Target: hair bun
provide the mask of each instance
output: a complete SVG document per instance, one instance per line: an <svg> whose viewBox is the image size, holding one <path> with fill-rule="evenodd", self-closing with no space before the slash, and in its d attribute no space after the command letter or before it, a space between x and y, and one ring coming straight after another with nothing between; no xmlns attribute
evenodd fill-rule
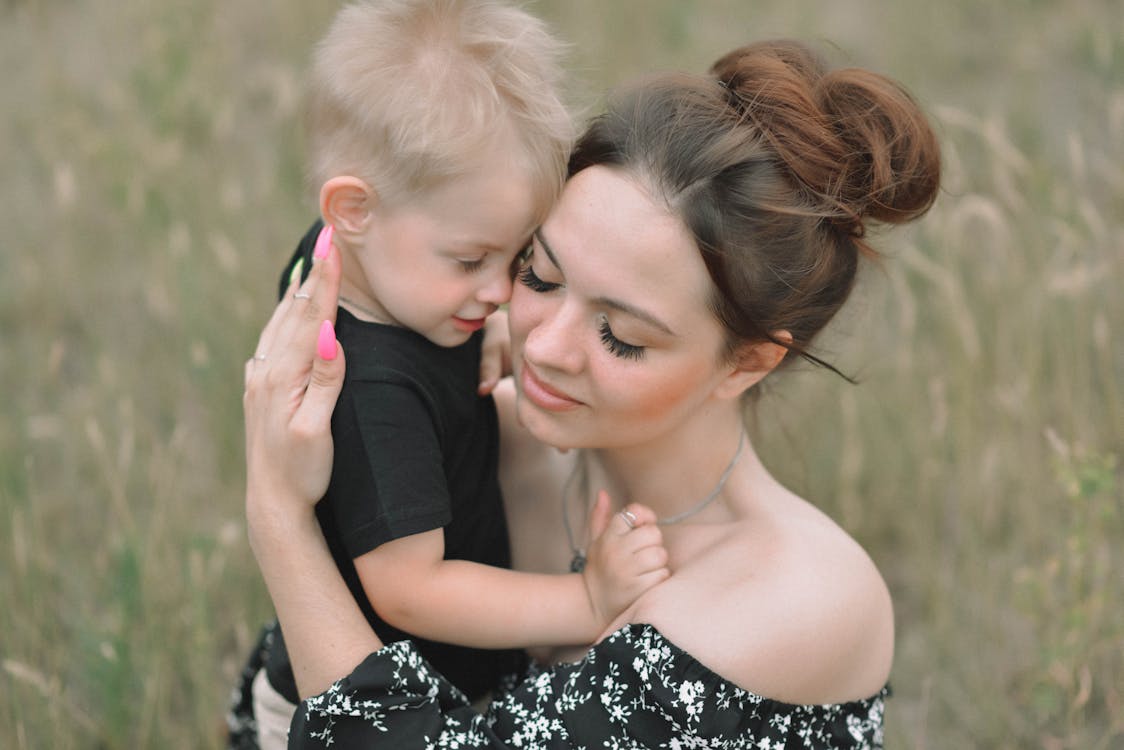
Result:
<svg viewBox="0 0 1124 750"><path fill-rule="evenodd" d="M824 218L861 238L866 217L890 223L903 223L922 215L935 201L940 177L939 144L918 105L898 83L878 74L854 68L829 71L821 58L803 43L782 40L753 44L736 50L717 60L711 71L726 90L729 103L747 123L758 129L794 178L820 200Z"/></svg>
<svg viewBox="0 0 1124 750"><path fill-rule="evenodd" d="M928 211L936 197L940 179L939 147L934 133L916 102L898 83L878 74L861 69L850 68L829 72L816 85L816 98L838 137L847 147L847 172L839 182L840 199L854 205L859 215L890 223L905 223Z"/></svg>

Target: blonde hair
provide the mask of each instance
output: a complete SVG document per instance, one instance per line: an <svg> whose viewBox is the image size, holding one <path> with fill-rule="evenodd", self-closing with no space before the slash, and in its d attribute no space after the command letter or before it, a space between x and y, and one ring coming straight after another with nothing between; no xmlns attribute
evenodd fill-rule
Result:
<svg viewBox="0 0 1124 750"><path fill-rule="evenodd" d="M371 183L384 201L401 200L478 168L499 144L521 158L534 182L536 203L543 215L560 193L573 134L572 119L560 96L562 44L550 34L543 22L522 10L495 0L365 0L343 7L316 48L310 72L306 126L310 153L308 178L316 189L331 177L348 173Z"/></svg>

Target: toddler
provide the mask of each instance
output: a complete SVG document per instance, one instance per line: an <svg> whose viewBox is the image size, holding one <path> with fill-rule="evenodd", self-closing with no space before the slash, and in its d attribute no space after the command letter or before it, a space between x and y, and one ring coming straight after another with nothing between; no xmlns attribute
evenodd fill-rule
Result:
<svg viewBox="0 0 1124 750"><path fill-rule="evenodd" d="M411 637L427 659L472 699L486 694L502 675L519 670L525 646L591 643L638 593L643 570L633 570L627 554L591 554L587 570L566 576L511 572L507 533L497 472L499 433L494 401L477 393L484 322L510 296L515 263L562 188L571 137L570 117L559 96L558 44L536 18L506 4L485 0L380 0L345 6L315 50L309 90L310 181L318 187L321 218L301 242L282 278L282 293L311 267L313 251L332 242L340 251L342 274L336 334L346 354L347 376L331 422L335 451L331 483L316 512L337 564L371 625L385 643ZM240 698L252 702L255 720L249 729L232 725L232 742L282 748L298 696L280 630L273 626L251 661ZM625 537L605 533L594 545L619 545Z"/></svg>

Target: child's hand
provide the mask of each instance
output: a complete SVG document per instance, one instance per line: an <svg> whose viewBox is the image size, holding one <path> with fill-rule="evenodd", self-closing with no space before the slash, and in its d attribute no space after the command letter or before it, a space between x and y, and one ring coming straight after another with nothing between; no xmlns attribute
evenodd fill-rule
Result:
<svg viewBox="0 0 1124 750"><path fill-rule="evenodd" d="M591 513L590 526L593 539L582 575L595 615L606 626L643 593L653 586L667 579L671 575L667 565L668 556L653 511L643 505L631 504L618 513L610 515L610 501L607 493L601 490Z"/></svg>
<svg viewBox="0 0 1124 750"><path fill-rule="evenodd" d="M502 309L496 311L486 319L482 346L478 392L479 396L485 396L492 392L501 378L510 375L512 371L510 337L507 311Z"/></svg>

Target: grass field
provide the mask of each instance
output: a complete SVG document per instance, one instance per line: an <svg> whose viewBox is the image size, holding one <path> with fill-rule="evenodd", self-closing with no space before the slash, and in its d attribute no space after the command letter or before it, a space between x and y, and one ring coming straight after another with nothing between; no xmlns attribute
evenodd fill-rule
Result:
<svg viewBox="0 0 1124 750"><path fill-rule="evenodd" d="M773 382L755 418L756 445L785 482L823 507L865 544L891 583L898 612L898 648L887 720L888 748L1124 748L1124 14L1114 0L896 2L554 0L532 5L573 43L574 98L594 109L601 90L657 67L699 70L736 43L777 35L821 40L833 61L871 66L902 79L935 117L945 151L946 187L934 210L919 226L878 237L886 259L868 270L855 300L823 343L834 360L863 381L855 388L823 372L795 371ZM0 424L0 746L11 748L219 748L224 702L251 637L271 610L246 543L242 518L241 367L271 306L278 267L313 215L301 188L300 78L308 52L336 4L165 0L161 3L9 0L0 4L0 142L4 176L0 187L0 383L7 395Z"/></svg>

